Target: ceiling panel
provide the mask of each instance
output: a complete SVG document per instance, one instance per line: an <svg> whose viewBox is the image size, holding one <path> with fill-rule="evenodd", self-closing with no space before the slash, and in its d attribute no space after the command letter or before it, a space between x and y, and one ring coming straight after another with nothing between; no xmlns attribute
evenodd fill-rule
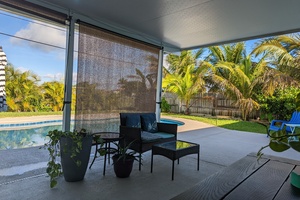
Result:
<svg viewBox="0 0 300 200"><path fill-rule="evenodd" d="M30 0L30 1L56 10L74 13L80 19L128 36L158 45L163 45L171 50L187 49L225 43L275 34L276 33L288 33L300 30L300 16L299 12L300 4L300 0L63 0Z"/></svg>

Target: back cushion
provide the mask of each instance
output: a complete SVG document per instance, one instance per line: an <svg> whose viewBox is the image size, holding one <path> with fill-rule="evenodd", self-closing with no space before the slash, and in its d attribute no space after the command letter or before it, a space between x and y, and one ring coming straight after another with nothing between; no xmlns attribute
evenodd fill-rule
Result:
<svg viewBox="0 0 300 200"><path fill-rule="evenodd" d="M156 117L155 113L148 113L144 114L141 114L141 120L142 128L143 130L148 132L155 133L158 131Z"/></svg>
<svg viewBox="0 0 300 200"><path fill-rule="evenodd" d="M121 126L122 125L129 127L134 127L141 128L140 114L136 113L120 113L121 122Z"/></svg>

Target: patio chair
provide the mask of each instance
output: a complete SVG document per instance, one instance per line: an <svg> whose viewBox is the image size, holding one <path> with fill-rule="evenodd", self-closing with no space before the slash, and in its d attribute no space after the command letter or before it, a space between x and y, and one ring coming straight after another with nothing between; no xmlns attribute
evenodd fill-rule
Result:
<svg viewBox="0 0 300 200"><path fill-rule="evenodd" d="M286 123L287 124L300 124L300 112L294 111L290 120L289 121L283 120L276 120L278 119L272 120L267 133L268 135L269 137L271 131L277 132L276 131L284 130L284 127L286 131L286 133L292 133L291 128L288 126L285 127Z"/></svg>
<svg viewBox="0 0 300 200"><path fill-rule="evenodd" d="M134 141L129 148L139 153L139 170L141 170L141 166L142 164L141 160L142 153L151 150L153 145L156 144L176 140L177 138L177 124L173 124L163 123L156 122L156 117L155 113L120 113L120 136L123 137L123 141L124 145L127 145Z"/></svg>

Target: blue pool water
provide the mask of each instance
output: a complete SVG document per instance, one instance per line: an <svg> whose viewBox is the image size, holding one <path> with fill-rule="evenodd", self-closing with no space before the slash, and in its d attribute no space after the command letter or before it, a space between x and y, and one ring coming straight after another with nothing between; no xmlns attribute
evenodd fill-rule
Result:
<svg viewBox="0 0 300 200"><path fill-rule="evenodd" d="M169 119L161 118L160 121L161 122L163 123L176 124L179 126L181 126L185 124L186 123L177 120Z"/></svg>
<svg viewBox="0 0 300 200"><path fill-rule="evenodd" d="M55 129L62 130L62 125L47 125L49 126L45 126L35 127L30 126L19 128L21 127L16 127L13 129L5 130L1 130L0 133L0 150L7 149L14 149L27 147L40 146L47 142L47 138L46 136L49 131Z"/></svg>
<svg viewBox="0 0 300 200"><path fill-rule="evenodd" d="M47 121L36 123L37 122L28 123L20 125L16 124L12 125L13 124L0 127L0 150L7 149L13 149L29 147L40 146L44 145L48 140L47 135L49 131L57 129L58 130L62 130L62 120L53 122L54 121ZM113 119L109 120L102 120L88 121L87 124L88 127L87 130L108 130L115 131L119 129L119 119ZM74 129L73 122L70 129Z"/></svg>
<svg viewBox="0 0 300 200"><path fill-rule="evenodd" d="M0 129L4 129L0 131L0 150L9 149L25 148L26 147L40 146L47 142L47 136L46 138L47 133L51 130L57 129L58 130L62 130L62 120L50 120L52 121L35 122L15 124L4 124L0 125ZM96 130L107 130L107 127L114 131L118 130L119 124L119 120L115 119L114 121L98 121L94 123L93 128L96 128ZM159 122L177 124L180 126L184 125L184 123L180 121L162 118ZM71 130L73 127L71 124ZM8 130L4 130L8 128Z"/></svg>

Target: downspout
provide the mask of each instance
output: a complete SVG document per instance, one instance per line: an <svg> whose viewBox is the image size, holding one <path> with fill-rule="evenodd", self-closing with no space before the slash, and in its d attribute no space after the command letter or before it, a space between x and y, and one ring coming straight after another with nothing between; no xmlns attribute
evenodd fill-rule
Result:
<svg viewBox="0 0 300 200"><path fill-rule="evenodd" d="M157 82L156 99L156 118L158 122L160 121L161 107L161 101L162 85L162 76L163 60L163 47L159 52L158 67Z"/></svg>
<svg viewBox="0 0 300 200"><path fill-rule="evenodd" d="M66 43L67 48L66 57L65 78L65 87L63 113L63 125L62 130L65 131L70 131L71 114L71 110L72 90L72 80L73 72L74 42L75 22L75 20L70 17L69 20L69 28L67 32L67 45Z"/></svg>

